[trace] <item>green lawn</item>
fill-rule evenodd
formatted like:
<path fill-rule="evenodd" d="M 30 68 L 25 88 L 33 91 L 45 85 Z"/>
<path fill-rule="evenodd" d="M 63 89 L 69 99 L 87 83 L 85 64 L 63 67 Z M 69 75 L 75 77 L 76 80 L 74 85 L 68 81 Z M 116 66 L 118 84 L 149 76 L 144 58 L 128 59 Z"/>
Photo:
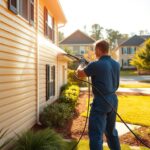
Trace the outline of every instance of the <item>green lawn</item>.
<path fill-rule="evenodd" d="M 123 88 L 150 88 L 150 83 L 136 83 L 132 84 L 128 83 L 130 84 L 120 84 L 120 87 Z"/>
<path fill-rule="evenodd" d="M 133 70 L 121 70 L 120 73 L 121 76 L 137 76 L 137 74 L 138 76 L 137 71 Z"/>
<path fill-rule="evenodd" d="M 126 122 L 128 123 L 141 125 L 150 126 L 150 96 L 138 96 L 130 95 L 128 96 L 118 96 L 119 98 L 119 102 L 118 111 L 119 113 L 125 121 Z M 80 115 L 85 116 L 86 116 L 86 112 L 85 112 Z M 117 121 L 121 121 L 118 119 L 117 117 Z"/>
<path fill-rule="evenodd" d="M 81 140 L 81 142 L 79 144 L 76 150 L 89 150 L 89 141 L 88 140 Z M 133 150 L 133 149 L 131 149 L 128 145 L 123 145 L 121 146 L 121 150 Z M 74 143 L 75 144 L 75 142 L 72 142 L 69 144 L 68 150 L 71 150 L 72 147 Z M 140 147 L 140 150 L 148 150 L 148 148 Z M 107 146 L 104 146 L 104 150 L 109 150 L 109 148 Z M 135 150 L 135 149 L 134 149 Z"/>
<path fill-rule="evenodd" d="M 125 121 L 129 123 L 141 125 L 150 126 L 150 96 L 136 96 L 132 95 L 134 96 L 119 96 L 119 104 L 118 111 L 119 113 Z M 118 117 L 117 120 L 119 121 Z"/>

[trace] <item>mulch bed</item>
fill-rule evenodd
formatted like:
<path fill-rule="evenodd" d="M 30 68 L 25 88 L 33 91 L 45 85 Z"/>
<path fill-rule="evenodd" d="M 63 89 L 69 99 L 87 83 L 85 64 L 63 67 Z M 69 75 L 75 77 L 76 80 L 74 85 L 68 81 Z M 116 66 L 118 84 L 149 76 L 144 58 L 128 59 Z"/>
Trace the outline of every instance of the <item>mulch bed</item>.
<path fill-rule="evenodd" d="M 80 137 L 84 127 L 86 118 L 80 115 L 81 113 L 86 111 L 86 106 L 87 92 L 81 92 L 79 98 L 78 102 L 79 102 L 76 108 L 76 111 L 73 117 L 67 124 L 64 128 L 56 128 L 55 130 L 63 136 L 64 138 L 69 139 L 73 139 L 78 140 Z M 134 146 L 143 146 L 140 142 L 139 143 L 131 133 L 126 133 L 128 134 L 125 134 L 120 137 L 120 141 L 122 144 L 126 144 Z M 140 136 L 140 137 L 144 142 L 145 143 L 150 145 L 150 127 L 142 127 L 134 131 Z M 122 96 L 131 95 L 144 95 L 146 94 L 136 93 L 117 93 L 117 95 L 124 95 Z M 82 139 L 88 139 L 88 124 L 84 133 L 84 135 Z M 106 141 L 105 137 L 104 136 L 104 141 Z M 37 128 L 39 128 L 35 126 L 35 130 Z M 149 134 L 144 134 L 147 133 Z M 149 128 L 149 132 L 148 130 Z"/>

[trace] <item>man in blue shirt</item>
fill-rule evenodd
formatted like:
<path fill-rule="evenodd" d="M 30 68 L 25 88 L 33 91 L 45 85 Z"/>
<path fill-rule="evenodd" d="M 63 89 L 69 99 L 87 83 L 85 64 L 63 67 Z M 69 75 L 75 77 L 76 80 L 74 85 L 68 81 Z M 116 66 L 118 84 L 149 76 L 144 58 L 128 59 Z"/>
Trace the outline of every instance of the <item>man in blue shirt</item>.
<path fill-rule="evenodd" d="M 115 93 L 119 86 L 120 67 L 119 64 L 108 55 L 109 49 L 109 45 L 106 41 L 102 40 L 104 41 L 97 41 L 95 47 L 95 52 L 97 59 L 97 61 L 91 62 L 88 66 L 84 68 L 78 67 L 77 71 L 76 72 L 78 76 L 79 77 L 83 77 L 90 76 L 92 80 L 92 84 L 97 88 L 99 89 L 106 99 L 114 108 L 117 112 L 118 101 L 117 97 Z M 90 114 L 89 121 L 89 132 L 90 146 L 90 150 L 103 150 L 103 134 L 105 133 L 110 150 L 121 150 L 118 135 L 118 133 L 115 127 L 116 117 L 116 115 L 111 106 L 107 103 L 106 103 L 104 99 L 98 91 L 93 88 L 92 88 L 94 96 Z"/>

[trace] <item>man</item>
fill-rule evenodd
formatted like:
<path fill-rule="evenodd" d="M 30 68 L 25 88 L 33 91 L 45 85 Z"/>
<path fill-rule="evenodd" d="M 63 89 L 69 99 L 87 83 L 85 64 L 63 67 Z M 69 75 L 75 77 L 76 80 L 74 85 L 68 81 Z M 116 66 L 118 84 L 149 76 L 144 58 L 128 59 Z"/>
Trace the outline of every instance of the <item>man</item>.
<path fill-rule="evenodd" d="M 83 68 L 79 67 L 76 72 L 78 76 L 78 77 L 82 77 L 91 76 L 92 82 L 93 85 L 101 91 L 106 99 L 114 108 L 117 112 L 118 99 L 115 93 L 119 86 L 119 82 L 120 70 L 119 64 L 108 55 L 109 51 L 109 45 L 106 41 L 102 40 L 104 41 L 97 41 L 95 47 L 95 52 L 97 59 L 98 60 L 91 63 L 85 68 Z M 90 150 L 103 150 L 103 133 L 105 133 L 110 150 L 121 150 L 117 130 L 115 129 L 116 115 L 111 106 L 107 104 L 102 96 L 96 89 L 92 88 L 94 96 L 89 119 L 89 132 L 90 146 Z"/>

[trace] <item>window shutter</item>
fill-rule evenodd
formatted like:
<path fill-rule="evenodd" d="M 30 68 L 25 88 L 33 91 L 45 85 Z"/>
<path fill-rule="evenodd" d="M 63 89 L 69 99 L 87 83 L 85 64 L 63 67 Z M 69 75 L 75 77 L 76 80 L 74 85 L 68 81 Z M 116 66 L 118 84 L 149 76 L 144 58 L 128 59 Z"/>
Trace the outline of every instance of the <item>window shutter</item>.
<path fill-rule="evenodd" d="M 17 11 L 18 4 L 18 0 L 8 0 L 8 9 L 12 11 L 13 13 L 18 14 L 18 9 Z"/>
<path fill-rule="evenodd" d="M 50 96 L 50 67 L 47 63 L 46 68 L 46 100 L 48 100 Z"/>
<path fill-rule="evenodd" d="M 55 96 L 55 66 L 53 66 L 53 96 Z"/>
<path fill-rule="evenodd" d="M 124 49 L 122 47 L 122 54 L 124 54 Z"/>
<path fill-rule="evenodd" d="M 34 0 L 29 0 L 29 21 L 31 25 L 34 25 Z"/>
<path fill-rule="evenodd" d="M 55 25 L 54 18 L 53 16 L 52 23 L 52 41 L 55 42 Z"/>
<path fill-rule="evenodd" d="M 46 7 L 44 7 L 44 35 L 47 36 L 48 34 L 48 12 Z"/>

